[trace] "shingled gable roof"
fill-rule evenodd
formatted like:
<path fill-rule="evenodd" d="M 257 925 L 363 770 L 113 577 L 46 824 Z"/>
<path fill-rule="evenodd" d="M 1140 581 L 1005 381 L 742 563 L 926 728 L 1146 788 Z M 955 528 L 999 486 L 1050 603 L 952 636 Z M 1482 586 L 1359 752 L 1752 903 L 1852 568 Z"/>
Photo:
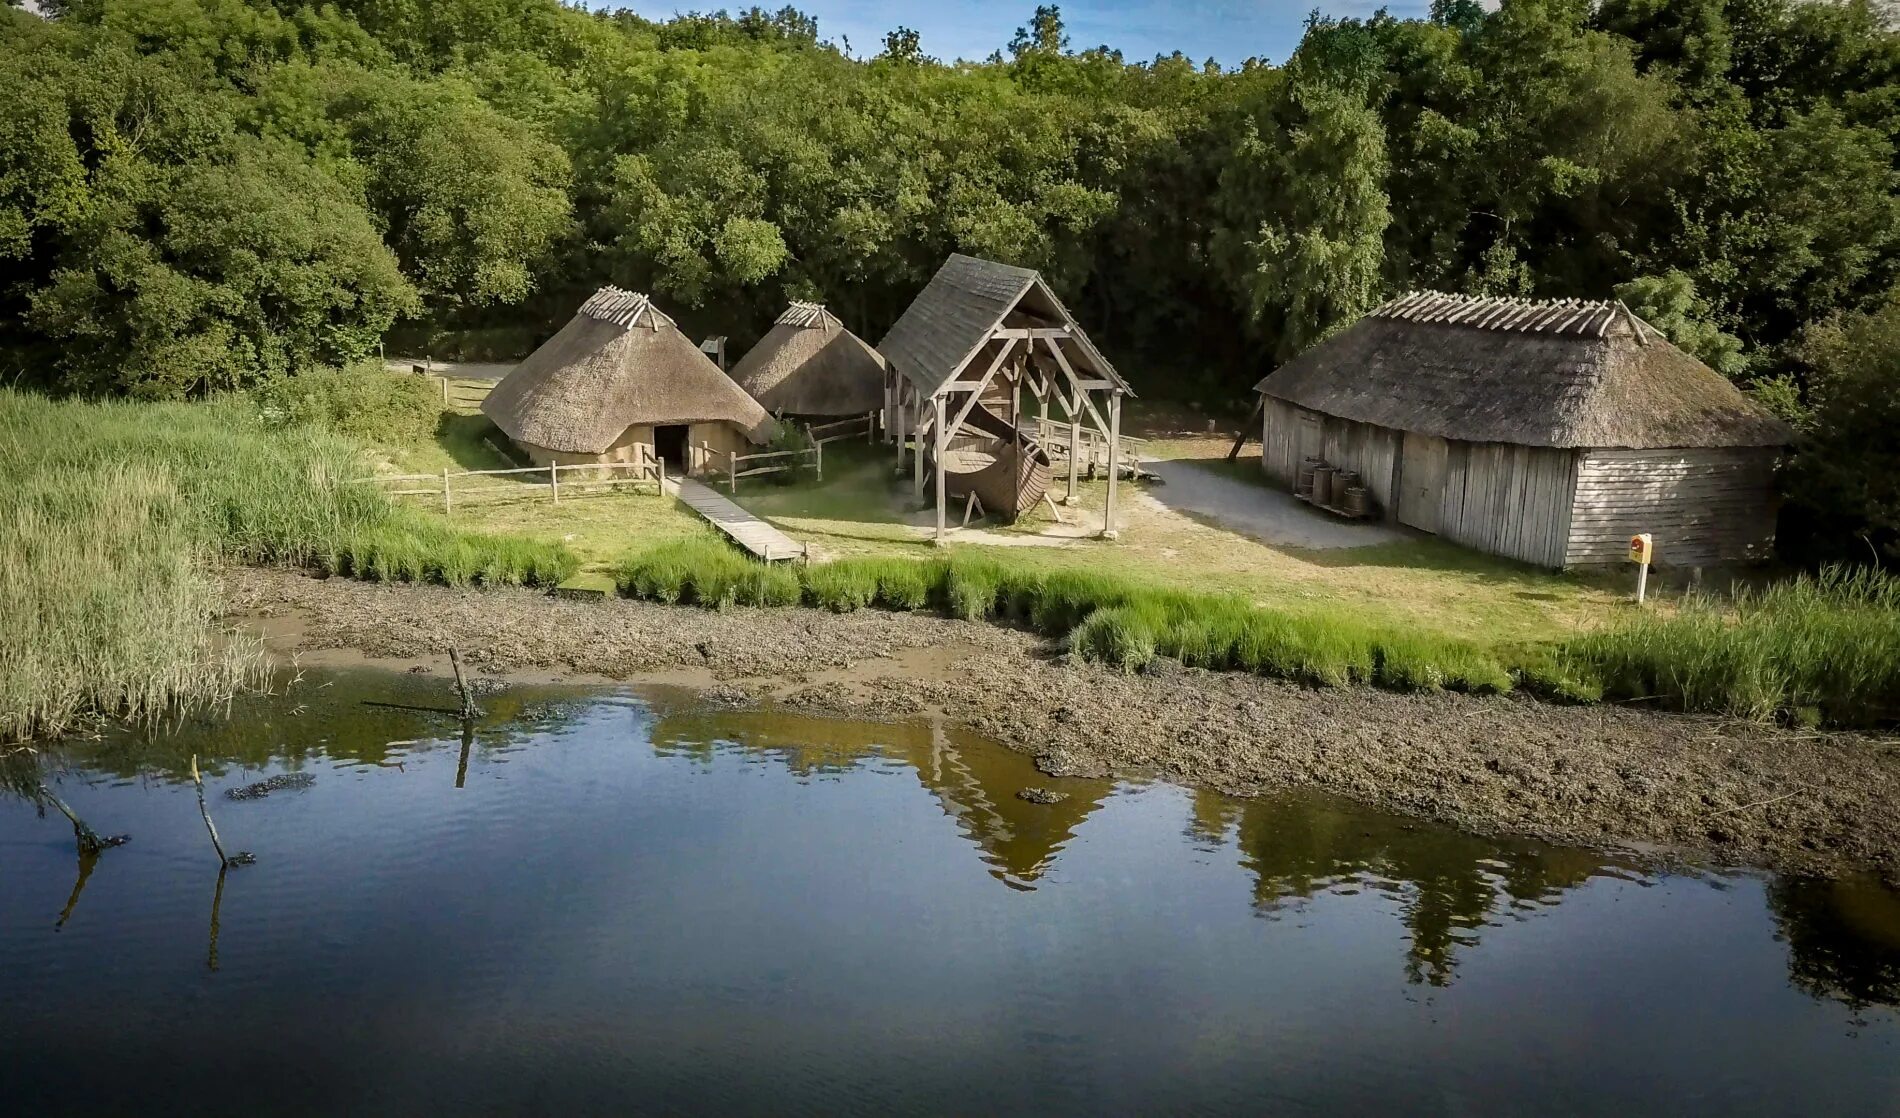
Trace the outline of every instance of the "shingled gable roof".
<path fill-rule="evenodd" d="M 608 286 L 589 297 L 570 322 L 502 379 L 482 404 L 482 410 L 514 441 L 565 453 L 598 454 L 607 451 L 629 426 L 725 422 L 737 425 L 754 444 L 769 440 L 774 424 L 763 408 L 717 367 L 647 297 Z"/>
<path fill-rule="evenodd" d="M 1418 292 L 1389 301 L 1340 333 L 1306 351 L 1261 381 L 1256 391 L 1326 415 L 1456 440 L 1562 448 L 1605 447 L 1640 449 L 1787 445 L 1790 428 L 1748 398 L 1720 374 L 1678 348 L 1619 302 L 1485 298 Z"/>
<path fill-rule="evenodd" d="M 769 411 L 797 415 L 860 415 L 882 408 L 885 359 L 820 304 L 794 302 L 732 371 L 732 379 Z"/>
<path fill-rule="evenodd" d="M 1061 326 L 1071 329 L 1076 346 L 1064 352 L 1080 375 L 1106 378 L 1122 392 L 1134 395 L 1037 272 L 954 253 L 883 338 L 877 349 L 926 396 L 934 396 L 965 367 L 998 326 Z"/>

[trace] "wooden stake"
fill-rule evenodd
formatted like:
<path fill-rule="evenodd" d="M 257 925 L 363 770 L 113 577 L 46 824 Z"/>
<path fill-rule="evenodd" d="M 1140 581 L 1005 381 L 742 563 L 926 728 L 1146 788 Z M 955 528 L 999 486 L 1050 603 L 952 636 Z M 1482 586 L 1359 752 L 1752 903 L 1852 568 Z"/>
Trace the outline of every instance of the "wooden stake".
<path fill-rule="evenodd" d="M 461 718 L 466 722 L 475 719 L 480 713 L 475 703 L 473 694 L 467 682 L 458 649 L 450 648 L 449 653 L 456 683 L 462 700 Z"/>
<path fill-rule="evenodd" d="M 445 466 L 442 472 L 442 478 L 445 516 L 452 513 L 452 498 L 449 471 Z"/>
<path fill-rule="evenodd" d="M 557 462 L 551 462 L 549 468 L 550 486 L 552 502 L 558 504 L 559 499 L 558 486 L 558 472 L 559 466 Z"/>
<path fill-rule="evenodd" d="M 1115 500 L 1117 491 L 1119 468 L 1119 439 L 1122 395 L 1118 391 L 1111 394 L 1109 404 L 1108 484 L 1105 505 L 1103 538 L 1112 540 L 1118 538 L 1118 532 L 1114 526 Z"/>
<path fill-rule="evenodd" d="M 936 541 L 940 544 L 945 541 L 946 517 L 946 479 L 944 458 L 947 447 L 944 398 L 940 395 L 933 398 L 934 408 L 934 425 L 935 461 L 933 467 L 936 495 Z"/>
<path fill-rule="evenodd" d="M 110 846 L 122 844 L 125 840 L 124 835 L 109 839 L 101 837 L 94 831 L 59 797 L 41 780 L 38 789 L 42 799 L 53 804 L 69 821 L 74 829 L 77 846 L 81 855 L 93 855 Z"/>
<path fill-rule="evenodd" d="M 203 820 L 220 861 L 221 870 L 231 865 L 231 861 L 226 855 L 216 828 L 209 814 L 196 755 L 193 753 L 191 760 L 191 772 L 197 792 L 197 803 Z"/>

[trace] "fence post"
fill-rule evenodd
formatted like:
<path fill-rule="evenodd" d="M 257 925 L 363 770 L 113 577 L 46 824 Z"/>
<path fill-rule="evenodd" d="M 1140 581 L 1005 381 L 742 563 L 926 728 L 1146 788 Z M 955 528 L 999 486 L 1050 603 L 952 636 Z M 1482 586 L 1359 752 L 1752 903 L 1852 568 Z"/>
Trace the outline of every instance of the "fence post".
<path fill-rule="evenodd" d="M 452 498 L 449 469 L 444 467 L 442 473 L 444 505 L 445 516 L 452 513 Z"/>
<path fill-rule="evenodd" d="M 734 451 L 729 451 L 729 487 L 732 494 L 736 497 L 737 487 L 737 465 L 738 457 Z M 708 455 L 712 452 L 708 446 Z"/>
<path fill-rule="evenodd" d="M 822 482 L 822 464 L 823 442 L 815 442 L 816 462 L 816 479 Z"/>
<path fill-rule="evenodd" d="M 666 477 L 665 476 L 665 459 L 656 455 L 652 455 L 656 470 L 658 483 L 663 494 Z"/>
<path fill-rule="evenodd" d="M 550 475 L 550 484 L 552 503 L 558 504 L 559 499 L 558 488 L 558 472 L 559 466 L 558 462 L 551 462 L 549 467 Z"/>
<path fill-rule="evenodd" d="M 449 380 L 447 376 L 440 377 L 442 392 L 442 402 L 445 409 L 449 408 L 450 400 L 450 391 Z"/>
<path fill-rule="evenodd" d="M 875 445 L 881 410 L 872 412 L 867 415 L 867 445 Z"/>

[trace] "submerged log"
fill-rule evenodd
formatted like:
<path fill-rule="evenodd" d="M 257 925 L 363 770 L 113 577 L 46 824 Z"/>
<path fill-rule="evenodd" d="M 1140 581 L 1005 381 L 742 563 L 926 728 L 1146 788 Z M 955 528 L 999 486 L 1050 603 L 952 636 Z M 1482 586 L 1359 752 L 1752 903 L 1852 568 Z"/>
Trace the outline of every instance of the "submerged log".
<path fill-rule="evenodd" d="M 473 693 L 465 676 L 460 655 L 458 649 L 450 648 L 449 653 L 455 679 L 462 701 L 461 716 L 464 721 L 472 721 L 481 714 L 475 702 Z"/>
<path fill-rule="evenodd" d="M 191 773 L 196 787 L 198 808 L 221 864 L 221 871 L 233 865 L 250 864 L 256 860 L 249 852 L 240 852 L 234 856 L 227 856 L 217 831 L 208 811 L 202 779 L 195 754 L 191 757 Z"/>

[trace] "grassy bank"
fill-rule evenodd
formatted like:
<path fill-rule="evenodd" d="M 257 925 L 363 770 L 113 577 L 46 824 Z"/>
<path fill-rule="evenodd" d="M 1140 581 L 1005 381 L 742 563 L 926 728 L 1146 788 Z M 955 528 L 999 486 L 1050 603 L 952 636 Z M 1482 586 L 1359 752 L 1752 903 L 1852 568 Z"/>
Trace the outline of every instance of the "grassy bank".
<path fill-rule="evenodd" d="M 1115 574 L 1046 569 L 962 554 L 928 561 L 870 556 L 805 567 L 765 567 L 709 535 L 638 551 L 620 564 L 615 578 L 622 595 L 664 602 L 705 605 L 805 606 L 843 611 L 874 607 L 902 610 L 935 609 L 955 617 L 1017 624 L 1066 643 L 1079 656 L 1132 670 L 1160 655 L 1206 669 L 1241 671 L 1328 687 L 1356 683 L 1407 691 L 1527 692 L 1559 701 L 1637 700 L 1672 709 L 1836 725 L 1873 725 L 1900 716 L 1900 579 L 1868 573 L 1801 578 L 1730 601 L 1693 600 L 1674 614 L 1643 613 L 1563 642 L 1484 643 L 1369 620 L 1344 605 L 1285 612 L 1235 594 L 1190 592 Z"/>
<path fill-rule="evenodd" d="M 218 560 L 305 566 L 354 577 L 459 583 L 551 584 L 572 572 L 573 559 L 557 544 L 461 532 L 426 514 L 396 506 L 371 487 L 345 481 L 360 472 L 355 442 L 302 423 L 272 423 L 250 398 L 203 404 L 80 403 L 0 391 L 0 557 L 0 740 L 59 732 L 89 712 L 138 717 L 171 707 L 218 701 L 259 669 L 255 648 L 217 632 L 218 603 L 211 568 Z"/>
<path fill-rule="evenodd" d="M 1563 653 L 1579 670 L 1592 673 L 1610 699 L 1659 701 L 1680 709 L 1718 713 L 1759 720 L 1778 718 L 1802 724 L 1876 725 L 1900 720 L 1900 578 L 1869 570 L 1835 570 L 1799 577 L 1726 600 L 1690 595 L 1671 615 L 1638 614 L 1570 642 Z"/>
<path fill-rule="evenodd" d="M 1499 653 L 1476 644 L 1367 624 L 1344 610 L 1291 614 L 1255 605 L 1240 595 L 1196 593 L 1105 573 L 1042 569 L 966 554 L 928 561 L 881 557 L 854 558 L 806 567 L 765 567 L 712 537 L 674 542 L 639 552 L 622 563 L 615 576 L 622 594 L 656 601 L 706 605 L 810 606 L 841 611 L 875 607 L 903 610 L 936 609 L 955 617 L 1023 625 L 1049 638 L 1066 640 L 1077 655 L 1132 670 L 1159 655 L 1213 670 L 1239 670 L 1327 685 L 1364 683 L 1410 690 L 1451 689 L 1486 692 L 1511 690 L 1515 681 Z"/>

